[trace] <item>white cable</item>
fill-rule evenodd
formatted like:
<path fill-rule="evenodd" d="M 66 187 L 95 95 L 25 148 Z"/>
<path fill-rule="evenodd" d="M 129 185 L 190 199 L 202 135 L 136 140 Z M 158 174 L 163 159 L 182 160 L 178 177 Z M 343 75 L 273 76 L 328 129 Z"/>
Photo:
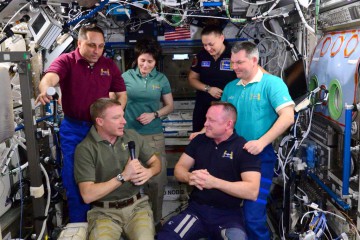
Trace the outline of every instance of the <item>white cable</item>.
<path fill-rule="evenodd" d="M 303 134 L 302 139 L 300 142 L 299 146 L 301 146 L 303 142 L 307 137 L 311 129 L 312 121 L 313 114 L 314 108 L 314 107 L 313 105 L 310 111 L 310 116 L 309 125 L 307 131 Z"/>
<path fill-rule="evenodd" d="M 333 237 L 326 223 L 325 226 L 325 227 L 329 234 L 331 240 L 332 238 L 333 240 Z M 329 239 L 326 235 L 325 233 L 326 238 Z"/>
<path fill-rule="evenodd" d="M 22 165 L 19 167 L 13 169 L 9 171 L 9 174 L 14 174 L 19 172 L 23 170 L 28 167 L 28 162 L 26 162 L 26 163 Z"/>
<path fill-rule="evenodd" d="M 48 192 L 47 201 L 45 209 L 45 214 L 44 214 L 46 218 L 43 223 L 41 231 L 39 235 L 38 240 L 41 240 L 43 235 L 45 231 L 46 226 L 46 222 L 48 214 L 49 206 L 50 206 L 51 194 L 50 181 L 47 173 L 45 169 L 41 163 L 40 162 L 40 167 L 42 171 L 44 174 L 46 180 L 46 184 Z M 11 172 L 15 172 L 20 171 L 26 167 L 28 166 L 28 162 L 17 168 L 12 170 Z M 26 146 L 16 137 L 14 135 L 13 139 L 26 150 Z"/>
<path fill-rule="evenodd" d="M 282 211 L 281 218 L 281 222 L 282 230 L 282 234 L 281 238 L 282 240 L 286 240 L 285 235 L 285 233 L 283 223 L 283 213 Z"/>
<path fill-rule="evenodd" d="M 3 28 L 0 34 L 3 34 L 3 32 L 11 21 L 19 14 L 22 10 L 30 5 L 30 2 L 26 4 L 17 11 L 9 20 Z"/>
<path fill-rule="evenodd" d="M 253 3 L 243 0 L 239 0 L 250 5 L 258 5 L 256 6 L 267 4 L 274 1 L 276 0 L 272 0 L 268 2 L 264 1 L 263 1 L 259 3 Z"/>
<path fill-rule="evenodd" d="M 299 112 L 296 118 L 296 120 L 294 126 L 293 136 L 296 138 L 297 137 L 296 134 L 297 134 L 296 130 L 298 122 L 300 117 L 300 113 Z"/>
<path fill-rule="evenodd" d="M 315 30 L 310 26 L 309 26 L 304 17 L 298 2 L 298 0 L 294 0 L 295 5 L 300 17 L 302 21 L 305 26 L 310 32 L 315 33 Z"/>
<path fill-rule="evenodd" d="M 126 8 L 121 4 L 119 3 L 116 4 L 120 4 L 106 11 L 108 12 L 104 15 L 107 16 L 112 10 L 122 7 Z"/>
<path fill-rule="evenodd" d="M 230 18 L 226 17 L 209 16 L 203 15 L 196 15 L 188 14 L 187 16 L 202 18 L 207 18 L 220 19 L 224 19 L 228 20 Z M 146 11 L 147 12 L 151 15 L 153 13 L 147 9 L 139 6 L 139 5 L 132 3 L 124 1 L 119 0 L 117 2 L 126 4 L 131 5 Z M 162 13 L 162 15 L 179 16 L 184 16 L 184 14 L 170 13 Z"/>
<path fill-rule="evenodd" d="M 285 64 L 287 59 L 288 53 L 288 51 L 285 51 L 285 58 L 283 62 L 283 64 L 281 68 L 280 75 L 281 79 L 283 79 L 283 73 Z"/>
<path fill-rule="evenodd" d="M 251 18 L 253 19 L 251 20 L 256 20 L 267 16 L 276 6 L 280 1 L 281 0 L 276 0 L 276 2 L 274 2 L 274 3 L 269 9 L 269 10 L 259 16 Z"/>
<path fill-rule="evenodd" d="M 230 18 L 226 17 L 221 17 L 213 16 L 199 15 L 195 15 L 189 14 L 188 17 L 192 17 L 207 18 L 221 19 L 225 19 L 227 20 Z M 178 16 L 182 16 L 182 14 L 170 13 L 163 13 L 163 15 L 171 15 Z"/>
<path fill-rule="evenodd" d="M 285 159 L 285 156 L 283 154 L 282 149 L 289 140 L 290 140 L 294 138 L 290 135 L 286 135 L 281 141 L 279 145 L 279 149 L 278 153 L 282 159 Z"/>
<path fill-rule="evenodd" d="M 334 216 L 339 218 L 345 222 L 347 222 L 346 219 L 339 215 L 331 212 L 322 210 L 323 209 L 316 208 L 316 210 L 306 212 L 301 219 L 300 223 L 302 224 L 302 222 L 305 216 L 309 214 L 319 212 L 317 211 L 325 213 L 326 214 L 330 214 Z M 311 205 L 307 205 L 310 206 L 311 208 Z"/>
<path fill-rule="evenodd" d="M 20 166 L 13 169 L 6 173 L 2 173 L 2 175 L 9 174 L 14 174 L 18 172 L 20 172 L 26 168 L 27 166 L 28 168 L 28 162 L 26 162 L 26 163 Z M 16 148 L 19 145 L 25 149 L 23 150 L 26 150 L 26 146 L 23 143 L 18 137 L 19 136 L 14 135 L 12 139 L 13 140 L 16 142 Z"/>
<path fill-rule="evenodd" d="M 16 141 L 17 144 L 21 146 L 25 151 L 27 147 L 26 146 L 23 142 L 21 138 L 18 136 L 14 135 L 12 139 Z"/>
<path fill-rule="evenodd" d="M 308 196 L 304 190 L 303 190 L 299 187 L 297 187 L 307 198 Z"/>
<path fill-rule="evenodd" d="M 294 193 L 294 197 L 295 197 L 301 201 L 304 201 L 306 203 L 304 199 L 300 197 L 295 194 Z"/>
<path fill-rule="evenodd" d="M 142 7 L 138 4 L 135 4 L 138 2 L 133 2 L 133 3 L 125 1 L 120 0 L 116 2 L 118 3 L 122 3 L 127 5 L 131 5 L 135 7 L 139 8 L 146 11 L 147 13 L 151 15 L 151 11 L 150 11 L 147 9 Z"/>
<path fill-rule="evenodd" d="M 140 26 L 145 23 L 153 21 L 155 18 L 152 18 L 152 19 L 141 22 L 139 24 L 135 25 L 134 25 L 131 27 L 138 28 L 136 27 Z"/>
<path fill-rule="evenodd" d="M 287 39 L 282 36 L 270 31 L 268 28 L 267 29 L 264 23 L 268 18 L 265 18 L 262 22 L 263 28 L 270 34 L 278 37 L 282 39 L 291 47 L 293 47 L 293 43 L 292 45 Z"/>
<path fill-rule="evenodd" d="M 47 201 L 45 209 L 45 215 L 44 213 L 45 219 L 44 218 L 43 223 L 41 231 L 37 239 L 40 240 L 41 240 L 44 234 L 46 227 L 47 220 L 49 208 L 50 206 L 51 194 L 50 181 L 47 173 L 46 170 L 40 162 L 40 167 L 44 175 L 46 180 L 46 184 L 48 192 L 47 193 Z"/>

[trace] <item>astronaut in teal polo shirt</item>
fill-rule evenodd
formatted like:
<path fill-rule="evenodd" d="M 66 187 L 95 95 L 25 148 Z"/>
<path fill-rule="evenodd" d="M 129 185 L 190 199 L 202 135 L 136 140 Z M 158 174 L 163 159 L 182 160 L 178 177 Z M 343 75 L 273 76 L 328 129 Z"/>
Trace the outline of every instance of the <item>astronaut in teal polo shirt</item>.
<path fill-rule="evenodd" d="M 294 103 L 289 94 L 288 89 L 283 80 L 275 76 L 262 72 L 258 64 L 259 56 L 259 52 L 256 45 L 250 42 L 237 42 L 232 49 L 231 61 L 233 69 L 237 75 L 237 79 L 227 84 L 220 100 L 229 102 L 236 106 L 238 113 L 238 120 L 235 127 L 237 133 L 248 141 L 244 147 L 250 154 L 259 155 L 261 162 L 261 180 L 260 193 L 257 201 L 244 200 L 244 204 L 245 224 L 249 240 L 266 240 L 270 239 L 270 234 L 266 224 L 266 202 L 272 180 L 274 166 L 277 159 L 276 155 L 272 146 L 272 142 L 292 125 L 294 121 Z"/>
<path fill-rule="evenodd" d="M 143 135 L 163 133 L 160 116 L 155 117 L 155 114 L 160 115 L 159 110 L 161 107 L 160 100 L 163 95 L 171 94 L 171 90 L 169 82 L 166 76 L 158 71 L 154 68 L 144 77 L 142 75 L 138 67 L 134 69 L 130 69 L 121 75 L 124 78 L 127 90 L 131 92 L 131 96 L 128 96 L 128 104 L 125 111 L 125 115 L 127 122 L 126 128 L 131 129 L 136 129 L 137 132 Z M 138 120 L 139 116 L 144 113 L 149 113 L 150 120 L 144 124 Z M 161 113 L 161 116 L 168 114 L 169 113 Z M 146 121 L 146 116 L 144 116 L 144 121 Z"/>
<path fill-rule="evenodd" d="M 166 76 L 156 70 L 156 64 L 161 54 L 161 48 L 158 42 L 152 39 L 142 39 L 137 42 L 134 50 L 136 58 L 135 61 L 136 67 L 128 70 L 122 74 L 126 85 L 128 100 L 125 112 L 125 118 L 127 122 L 125 129 L 135 129 L 155 150 L 161 160 L 162 170 L 158 175 L 150 179 L 148 184 L 144 186 L 144 191 L 149 197 L 154 215 L 155 224 L 159 226 L 162 215 L 162 208 L 165 186 L 167 183 L 167 167 L 165 155 L 165 141 L 160 117 L 168 114 L 173 111 L 173 99 L 169 82 Z"/>

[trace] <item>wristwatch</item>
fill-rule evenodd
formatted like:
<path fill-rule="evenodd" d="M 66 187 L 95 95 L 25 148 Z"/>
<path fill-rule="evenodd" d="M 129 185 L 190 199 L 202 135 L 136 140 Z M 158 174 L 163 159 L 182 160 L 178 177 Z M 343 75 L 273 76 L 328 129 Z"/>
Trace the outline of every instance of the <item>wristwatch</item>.
<path fill-rule="evenodd" d="M 205 84 L 205 89 L 204 87 L 205 92 L 209 92 L 209 91 L 211 87 L 212 86 L 206 85 Z"/>
<path fill-rule="evenodd" d="M 117 180 L 123 184 L 126 182 L 123 176 L 121 175 L 123 174 L 118 174 L 116 177 Z"/>
<path fill-rule="evenodd" d="M 155 118 L 158 118 L 159 116 L 159 114 L 156 110 L 154 113 Z"/>

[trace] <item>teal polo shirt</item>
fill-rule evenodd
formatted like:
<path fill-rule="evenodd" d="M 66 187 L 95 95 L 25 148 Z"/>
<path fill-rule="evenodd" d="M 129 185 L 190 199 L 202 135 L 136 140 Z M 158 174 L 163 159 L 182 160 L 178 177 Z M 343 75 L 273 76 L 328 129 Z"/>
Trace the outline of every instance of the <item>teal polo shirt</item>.
<path fill-rule="evenodd" d="M 274 124 L 278 117 L 277 111 L 285 107 L 294 104 L 289 94 L 288 89 L 283 80 L 273 75 L 267 74 L 263 74 L 260 69 L 258 72 L 252 81 L 251 81 L 246 85 L 243 84 L 241 80 L 237 79 L 227 84 L 222 95 L 221 100 L 231 103 L 236 107 L 238 113 L 235 128 L 237 133 L 248 141 L 258 139 L 266 133 Z"/>
<path fill-rule="evenodd" d="M 155 134 L 162 133 L 163 131 L 160 118 L 155 119 L 147 125 L 143 125 L 135 119 L 145 112 L 150 113 L 157 111 L 161 108 L 160 102 L 163 95 L 171 93 L 170 83 L 165 75 L 159 72 L 154 68 L 146 77 L 142 77 L 138 68 L 134 69 L 130 69 L 121 75 L 124 79 L 127 91 L 127 103 L 125 111 L 125 118 L 127 122 L 125 128 L 130 129 L 135 129 L 139 133 L 143 135 Z"/>
<path fill-rule="evenodd" d="M 146 162 L 155 154 L 155 151 L 145 142 L 141 136 L 133 130 L 125 130 L 123 137 L 118 137 L 115 143 L 111 144 L 107 141 L 102 139 L 93 125 L 89 132 L 83 141 L 76 148 L 74 160 L 74 175 L 77 183 L 84 182 L 90 182 L 99 183 L 107 181 L 115 177 L 120 173 L 122 173 L 130 156 L 127 144 L 130 140 L 135 142 L 135 155 L 144 166 L 147 166 Z M 128 198 L 139 192 L 140 186 L 133 185 L 131 182 L 126 182 L 115 190 L 99 200 L 100 201 L 113 201 Z"/>

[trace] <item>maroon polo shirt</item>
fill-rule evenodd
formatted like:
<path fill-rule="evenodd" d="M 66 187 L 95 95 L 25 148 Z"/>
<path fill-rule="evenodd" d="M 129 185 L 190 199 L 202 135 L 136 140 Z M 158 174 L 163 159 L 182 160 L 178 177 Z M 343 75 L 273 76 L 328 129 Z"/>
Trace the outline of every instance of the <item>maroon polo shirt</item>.
<path fill-rule="evenodd" d="M 62 94 L 62 106 L 65 116 L 82 121 L 91 121 L 89 109 L 91 104 L 100 97 L 109 97 L 109 92 L 121 92 L 126 91 L 125 84 L 120 71 L 112 59 L 101 56 L 98 61 L 93 67 L 90 67 L 89 63 L 81 56 L 78 49 L 69 53 L 62 54 L 56 59 L 52 63 L 45 73 L 52 72 L 58 74 L 60 78 L 60 82 L 59 82 Z"/>

